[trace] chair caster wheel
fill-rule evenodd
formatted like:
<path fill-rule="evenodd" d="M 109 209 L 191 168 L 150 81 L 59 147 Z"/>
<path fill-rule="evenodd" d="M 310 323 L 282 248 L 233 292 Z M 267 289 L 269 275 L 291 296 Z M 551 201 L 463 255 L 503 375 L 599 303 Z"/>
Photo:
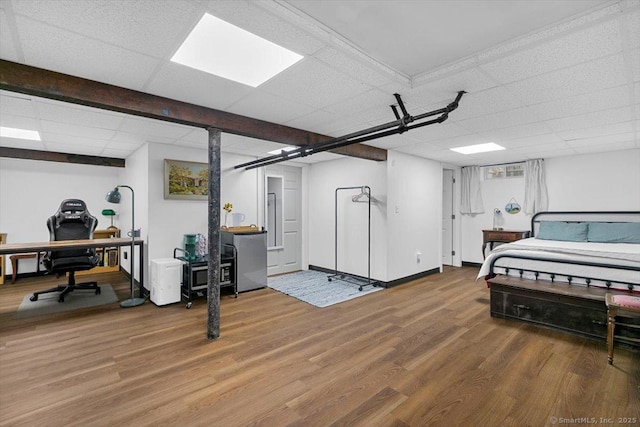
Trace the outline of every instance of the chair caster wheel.
<path fill-rule="evenodd" d="M 38 299 L 38 295 L 33 295 L 29 298 L 30 300 L 31 301 L 37 301 Z"/>
<path fill-rule="evenodd" d="M 101 289 L 99 288 L 97 289 L 96 289 L 95 293 L 96 295 L 100 295 L 101 293 Z"/>
<path fill-rule="evenodd" d="M 362 291 L 363 289 L 363 288 L 361 285 L 359 288 L 359 291 Z"/>
<path fill-rule="evenodd" d="M 64 297 L 62 296 L 58 298 L 58 302 L 60 303 L 64 302 Z"/>
<path fill-rule="evenodd" d="M 186 309 L 190 309 L 192 305 L 192 302 L 188 302 L 186 305 Z"/>
<path fill-rule="evenodd" d="M 332 280 L 332 278 L 328 278 L 328 281 L 331 282 Z"/>

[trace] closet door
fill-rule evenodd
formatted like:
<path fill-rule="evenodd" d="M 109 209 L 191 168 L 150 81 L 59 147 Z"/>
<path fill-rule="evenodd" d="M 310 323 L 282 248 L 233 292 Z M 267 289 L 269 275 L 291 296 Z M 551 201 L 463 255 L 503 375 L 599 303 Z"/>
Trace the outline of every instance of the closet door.
<path fill-rule="evenodd" d="M 297 167 L 281 165 L 273 165 L 265 168 L 265 175 L 275 175 L 283 177 L 282 214 L 282 232 L 282 243 L 277 246 L 268 248 L 267 257 L 267 275 L 279 274 L 301 270 L 302 244 L 302 202 L 301 191 L 302 177 L 301 168 Z M 266 190 L 265 194 L 270 192 Z"/>

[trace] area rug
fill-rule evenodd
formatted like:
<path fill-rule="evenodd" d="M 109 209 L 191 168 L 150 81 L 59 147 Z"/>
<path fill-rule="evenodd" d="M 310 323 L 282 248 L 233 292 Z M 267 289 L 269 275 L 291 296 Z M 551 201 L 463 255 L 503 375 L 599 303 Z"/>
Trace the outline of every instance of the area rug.
<path fill-rule="evenodd" d="M 13 316 L 14 319 L 18 319 L 79 309 L 114 303 L 119 301 L 111 285 L 104 285 L 100 284 L 101 293 L 96 296 L 95 291 L 81 290 L 74 291 L 66 295 L 64 302 L 59 303 L 58 300 L 59 293 L 55 292 L 47 294 L 40 294 L 37 301 L 30 301 L 31 293 L 25 296 L 17 311 Z"/>
<path fill-rule="evenodd" d="M 362 291 L 358 291 L 359 285 L 335 279 L 328 281 L 329 274 L 313 270 L 309 270 L 273 277 L 268 279 L 268 287 L 317 307 L 325 307 L 383 290 L 385 288 L 373 286 L 364 286 Z"/>

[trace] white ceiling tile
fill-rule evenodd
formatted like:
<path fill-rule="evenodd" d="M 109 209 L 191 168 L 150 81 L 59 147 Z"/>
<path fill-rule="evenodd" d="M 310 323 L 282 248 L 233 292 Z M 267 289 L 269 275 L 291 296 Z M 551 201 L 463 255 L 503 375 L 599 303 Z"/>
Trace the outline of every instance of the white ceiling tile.
<path fill-rule="evenodd" d="M 471 132 L 476 132 L 481 133 L 491 130 L 500 129 L 536 122 L 539 120 L 532 114 L 528 108 L 524 107 L 501 112 L 495 113 L 480 117 L 460 121 L 456 121 L 457 124 L 465 128 Z"/>
<path fill-rule="evenodd" d="M 417 142 L 411 138 L 405 133 L 403 134 L 398 134 L 385 137 L 377 139 L 367 142 L 367 144 L 373 146 L 385 149 L 396 149 L 396 148 L 415 144 Z"/>
<path fill-rule="evenodd" d="M 337 114 L 319 109 L 308 114 L 288 121 L 283 124 L 292 127 L 322 134 L 324 132 L 318 124 L 325 124 L 339 117 Z"/>
<path fill-rule="evenodd" d="M 322 108 L 364 93 L 372 89 L 372 87 L 364 84 L 346 75 L 335 70 L 321 62 L 312 58 L 308 58 L 299 62 L 260 86 L 264 90 L 295 102 L 304 103 L 313 107 Z"/>
<path fill-rule="evenodd" d="M 600 126 L 585 128 L 561 132 L 557 132 L 558 135 L 566 141 L 610 135 L 620 134 L 634 132 L 633 122 L 629 121 L 615 124 Z"/>
<path fill-rule="evenodd" d="M 562 143 L 565 141 L 553 132 L 549 134 L 545 134 L 532 136 L 521 138 L 516 138 L 503 141 L 502 140 L 498 140 L 499 143 L 507 148 L 512 148 L 542 145 L 552 146 L 552 144 L 557 144 Z"/>
<path fill-rule="evenodd" d="M 236 82 L 222 78 L 172 62 L 165 62 L 147 85 L 146 90 L 153 94 L 181 101 L 216 109 L 224 110 L 243 97 L 252 92 L 253 88 Z"/>
<path fill-rule="evenodd" d="M 41 128 L 44 134 L 50 134 L 67 135 L 72 137 L 87 138 L 93 138 L 103 140 L 109 140 L 117 133 L 112 129 L 103 129 L 92 127 L 75 124 L 64 123 L 47 120 L 40 120 Z"/>
<path fill-rule="evenodd" d="M 268 2 L 261 2 L 241 0 L 213 0 L 206 3 L 208 12 L 230 23 L 253 33 L 265 39 L 305 56 L 310 56 L 324 47 L 325 43 L 314 37 L 294 23 L 293 24 L 271 13 Z"/>
<path fill-rule="evenodd" d="M 20 129 L 40 131 L 41 129 L 38 120 L 31 117 L 22 116 L 10 114 L 2 113 L 0 116 L 0 125 L 7 127 L 15 128 Z"/>
<path fill-rule="evenodd" d="M 44 142 L 40 141 L 20 139 L 12 138 L 0 137 L 0 146 L 4 147 L 25 149 L 34 150 L 45 150 L 46 148 Z"/>
<path fill-rule="evenodd" d="M 45 144 L 48 151 L 58 152 L 63 153 L 69 153 L 85 155 L 96 156 L 101 155 L 105 146 L 78 145 L 74 144 L 52 143 L 48 142 Z"/>
<path fill-rule="evenodd" d="M 640 81 L 640 49 L 634 49 L 636 50 L 629 51 L 627 55 L 628 55 L 628 60 L 631 65 L 632 74 L 632 78 L 634 82 Z"/>
<path fill-rule="evenodd" d="M 30 65 L 89 79 L 132 89 L 140 90 L 159 62 L 157 59 L 96 40 L 87 38 L 72 32 L 66 31 L 25 18 L 17 17 L 17 24 L 25 59 Z"/>
<path fill-rule="evenodd" d="M 227 108 L 226 111 L 258 119 L 281 124 L 289 120 L 293 117 L 298 117 L 310 113 L 316 109 L 304 104 L 296 103 L 261 90 L 257 89 Z"/>
<path fill-rule="evenodd" d="M 36 112 L 33 101 L 30 96 L 8 91 L 0 91 L 0 112 L 3 114 L 9 114 L 17 116 L 36 117 Z"/>
<path fill-rule="evenodd" d="M 415 143 L 395 148 L 393 149 L 407 154 L 417 155 L 422 157 L 436 154 L 443 151 L 451 151 L 449 150 L 444 150 L 440 147 L 426 143 Z"/>
<path fill-rule="evenodd" d="M 521 162 L 529 158 L 523 153 L 511 150 L 503 150 L 494 152 L 480 153 L 474 154 L 470 156 L 474 161 L 467 164 L 484 165 L 489 165 L 499 163 Z"/>
<path fill-rule="evenodd" d="M 596 59 L 605 56 L 620 52 L 622 47 L 619 25 L 617 19 L 610 19 L 583 30 L 552 40 L 529 49 L 524 50 L 480 66 L 484 70 L 501 83 L 509 83 Z"/>
<path fill-rule="evenodd" d="M 635 11 L 632 11 L 626 14 L 626 17 L 621 19 L 626 19 L 626 25 L 628 33 L 628 48 L 635 48 L 640 47 L 640 9 L 636 9 Z"/>
<path fill-rule="evenodd" d="M 126 116 L 120 128 L 121 131 L 146 135 L 150 137 L 162 137 L 175 140 L 184 137 L 193 130 L 193 127 L 151 119 L 140 117 Z"/>
<path fill-rule="evenodd" d="M 621 122 L 629 121 L 633 119 L 633 110 L 630 106 L 601 111 L 599 111 L 576 116 L 550 120 L 545 122 L 553 131 L 560 132 L 605 125 L 613 124 Z"/>
<path fill-rule="evenodd" d="M 396 100 L 392 93 L 385 92 L 376 88 L 372 89 L 350 98 L 333 104 L 328 105 L 322 109 L 344 116 L 352 115 L 364 110 L 371 110 L 376 109 L 384 112 L 388 122 L 395 120 L 392 110 L 389 105 L 395 104 Z"/>
<path fill-rule="evenodd" d="M 44 120 L 72 124 L 82 124 L 82 126 L 104 129 L 117 129 L 122 123 L 125 117 L 123 114 L 115 113 L 105 110 L 95 109 L 57 101 L 49 100 L 39 100 L 35 102 L 36 108 L 39 117 Z"/>
<path fill-rule="evenodd" d="M 624 150 L 636 148 L 636 145 L 634 141 L 624 141 L 620 142 L 609 143 L 602 145 L 591 145 L 575 146 L 574 148 L 576 152 L 581 154 L 602 152 L 606 152 Z"/>
<path fill-rule="evenodd" d="M 420 99 L 414 99 L 414 93 L 418 98 L 424 90 L 433 97 L 430 99 L 422 98 L 422 100 L 431 103 L 439 101 L 446 101 L 451 102 L 456 96 L 459 91 L 465 91 L 471 94 L 482 91 L 497 86 L 497 82 L 477 68 L 472 68 L 457 73 L 439 78 L 435 80 L 423 83 L 418 81 L 414 81 L 414 92 L 409 93 L 406 99 L 419 105 L 426 105 L 420 102 Z"/>
<path fill-rule="evenodd" d="M 563 69 L 540 75 L 524 80 L 509 84 L 505 86 L 517 97 L 528 105 L 574 96 L 607 88 L 614 87 L 627 83 L 626 73 L 622 53 L 602 58 Z"/>
<path fill-rule="evenodd" d="M 11 24 L 6 12 L 3 8 L 0 8 L 0 57 L 3 59 L 16 62 L 20 62 L 20 55 L 18 51 L 18 43 L 14 40 L 12 31 L 11 30 Z"/>
<path fill-rule="evenodd" d="M 134 1 L 120 0 L 101 1 L 49 0 L 14 1 L 14 13 L 35 17 L 48 24 L 62 28 L 73 28 L 76 33 L 114 45 L 127 48 L 144 54 L 161 58 L 173 53 L 178 46 L 178 39 L 186 36 L 185 31 L 194 25 L 202 15 L 196 2 L 187 2 L 180 0 L 138 0 Z"/>
<path fill-rule="evenodd" d="M 493 129 L 481 132 L 479 133 L 491 141 L 500 143 L 504 142 L 507 143 L 512 140 L 528 137 L 533 137 L 540 135 L 550 134 L 552 130 L 550 127 L 543 123 L 531 123 L 500 129 Z"/>
<path fill-rule="evenodd" d="M 495 87 L 479 92 L 471 93 L 463 95 L 456 110 L 450 114 L 450 120 L 457 121 L 482 116 L 489 114 L 525 106 L 517 99 L 508 90 L 503 87 Z"/>
<path fill-rule="evenodd" d="M 477 134 L 470 134 L 451 138 L 429 141 L 429 144 L 443 148 L 447 149 L 490 142 L 492 142 L 486 138 Z"/>
<path fill-rule="evenodd" d="M 106 143 L 106 149 L 110 149 L 116 151 L 126 152 L 130 153 L 137 150 L 144 144 L 144 140 L 140 139 L 133 138 L 129 139 L 121 136 L 125 133 L 120 132 L 119 134 L 120 136 L 111 140 Z"/>
<path fill-rule="evenodd" d="M 542 120 L 546 120 L 574 116 L 591 112 L 600 111 L 630 105 L 631 101 L 630 91 L 627 84 L 625 85 L 609 88 L 580 95 L 556 100 L 535 105 L 529 107 L 533 114 L 534 114 Z"/>
<path fill-rule="evenodd" d="M 628 132 L 630 133 L 625 133 L 610 135 L 578 139 L 567 141 L 568 145 L 574 148 L 597 145 L 598 146 L 603 146 L 607 144 L 621 143 L 626 142 L 634 142 L 635 138 L 635 132 Z"/>
<path fill-rule="evenodd" d="M 333 68 L 339 70 L 364 83 L 373 86 L 383 86 L 391 82 L 393 78 L 375 70 L 370 66 L 366 65 L 342 52 L 332 47 L 326 47 L 315 54 L 314 58 L 322 61 Z"/>
<path fill-rule="evenodd" d="M 204 147 L 208 146 L 208 138 L 209 138 L 207 130 L 199 128 L 191 128 L 193 129 L 179 140 L 181 142 L 193 142 L 198 144 L 202 144 Z M 223 138 L 227 135 L 226 133 L 220 137 Z"/>
<path fill-rule="evenodd" d="M 105 157 L 120 158 L 126 159 L 132 152 L 132 150 L 125 150 L 115 149 L 107 147 L 103 149 L 100 155 Z"/>
<path fill-rule="evenodd" d="M 564 152 L 573 150 L 571 146 L 565 142 L 556 142 L 552 143 L 544 144 L 540 144 L 529 146 L 517 147 L 510 149 L 513 151 L 524 154 L 532 155 L 536 155 L 540 153 L 548 153 L 556 151 L 560 151 Z"/>

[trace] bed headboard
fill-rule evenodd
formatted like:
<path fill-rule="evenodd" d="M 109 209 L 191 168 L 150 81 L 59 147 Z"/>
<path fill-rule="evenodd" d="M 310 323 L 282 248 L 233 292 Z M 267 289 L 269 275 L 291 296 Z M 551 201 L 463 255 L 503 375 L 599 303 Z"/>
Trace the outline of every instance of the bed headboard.
<path fill-rule="evenodd" d="M 540 221 L 578 222 L 640 222 L 640 211 L 554 211 L 540 212 L 533 215 L 531 222 L 531 238 L 537 234 L 539 227 Z"/>

